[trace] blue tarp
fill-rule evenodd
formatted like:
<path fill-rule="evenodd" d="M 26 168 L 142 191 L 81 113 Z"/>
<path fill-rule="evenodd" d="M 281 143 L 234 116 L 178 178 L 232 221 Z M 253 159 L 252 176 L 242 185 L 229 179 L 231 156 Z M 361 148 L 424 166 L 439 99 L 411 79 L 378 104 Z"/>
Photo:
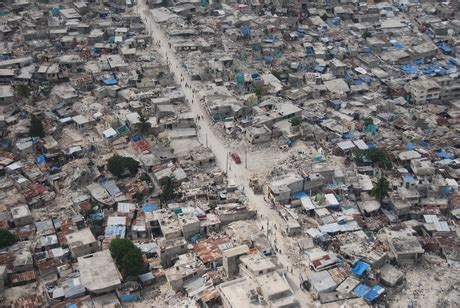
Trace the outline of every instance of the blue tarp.
<path fill-rule="evenodd" d="M 404 182 L 408 182 L 409 183 L 414 182 L 414 177 L 410 175 L 403 175 L 402 177 L 404 181 Z"/>
<path fill-rule="evenodd" d="M 353 290 L 353 293 L 362 298 L 371 290 L 371 288 L 365 285 L 361 285 L 363 284 L 359 285 Z"/>
<path fill-rule="evenodd" d="M 111 225 L 112 226 L 107 226 L 105 229 L 105 236 L 109 236 L 112 237 L 114 236 L 120 238 L 125 238 L 126 231 L 126 227 L 125 226 Z"/>
<path fill-rule="evenodd" d="M 45 160 L 45 156 L 43 155 L 38 155 L 36 158 L 36 163 L 40 165 L 40 164 L 44 164 L 46 162 Z"/>
<path fill-rule="evenodd" d="M 416 74 L 418 70 L 419 69 L 415 66 L 409 65 L 411 64 L 407 64 L 405 65 L 400 68 L 401 72 L 405 73 L 406 74 Z"/>
<path fill-rule="evenodd" d="M 115 85 L 119 82 L 115 79 L 114 78 L 110 79 L 107 79 L 103 80 L 103 83 L 106 85 Z"/>
<path fill-rule="evenodd" d="M 261 80 L 261 77 L 259 73 L 252 73 L 251 76 L 252 79 L 255 80 Z"/>
<path fill-rule="evenodd" d="M 410 151 L 414 150 L 415 149 L 415 145 L 412 143 L 408 143 L 406 146 L 407 150 Z"/>
<path fill-rule="evenodd" d="M 244 36 L 250 36 L 251 32 L 251 31 L 250 27 L 246 26 L 242 26 L 241 28 L 240 26 L 240 33 Z"/>
<path fill-rule="evenodd" d="M 89 215 L 90 219 L 90 220 L 95 221 L 103 220 L 104 218 L 104 213 L 102 212 L 95 212 L 97 213 L 93 213 Z"/>
<path fill-rule="evenodd" d="M 314 70 L 317 72 L 322 73 L 325 71 L 326 67 L 326 66 L 322 64 L 317 64 L 319 65 L 316 65 Z"/>
<path fill-rule="evenodd" d="M 65 306 L 67 308 L 78 308 L 78 306 L 74 303 L 72 303 Z"/>
<path fill-rule="evenodd" d="M 373 149 L 377 148 L 377 145 L 375 144 L 367 144 L 369 149 Z"/>
<path fill-rule="evenodd" d="M 314 50 L 313 47 L 307 47 L 306 50 L 306 54 L 309 55 L 313 55 L 314 54 Z"/>
<path fill-rule="evenodd" d="M 159 206 L 155 204 L 151 203 L 147 203 L 143 205 L 143 209 L 144 213 L 151 212 L 155 211 L 159 209 Z"/>
<path fill-rule="evenodd" d="M 453 159 L 455 158 L 453 154 L 451 153 L 449 153 L 443 150 L 436 150 L 435 152 L 437 156 L 443 159 Z"/>
<path fill-rule="evenodd" d="M 437 66 L 432 65 L 427 68 L 423 70 L 424 74 L 429 75 L 443 75 L 441 76 L 447 75 L 447 70 L 444 69 L 444 68 Z"/>
<path fill-rule="evenodd" d="M 375 301 L 383 294 L 385 290 L 381 285 L 377 284 L 378 285 L 375 285 L 365 294 L 364 299 L 369 302 L 371 303 Z"/>
<path fill-rule="evenodd" d="M 459 65 L 457 60 L 455 58 L 451 57 L 450 56 L 448 60 L 449 62 L 450 63 L 454 65 Z"/>
<path fill-rule="evenodd" d="M 307 193 L 303 192 L 297 192 L 293 194 L 293 199 L 300 199 L 304 197 L 307 197 L 308 195 Z"/>
<path fill-rule="evenodd" d="M 123 302 L 135 302 L 139 300 L 139 296 L 136 294 L 124 294 L 120 296 L 120 301 Z"/>
<path fill-rule="evenodd" d="M 131 137 L 131 141 L 134 142 L 138 142 L 144 139 L 142 135 L 134 135 Z"/>
<path fill-rule="evenodd" d="M 357 261 L 353 267 L 352 270 L 352 272 L 354 275 L 361 276 L 365 273 L 368 272 L 370 268 L 369 264 L 366 263 L 361 261 Z"/>

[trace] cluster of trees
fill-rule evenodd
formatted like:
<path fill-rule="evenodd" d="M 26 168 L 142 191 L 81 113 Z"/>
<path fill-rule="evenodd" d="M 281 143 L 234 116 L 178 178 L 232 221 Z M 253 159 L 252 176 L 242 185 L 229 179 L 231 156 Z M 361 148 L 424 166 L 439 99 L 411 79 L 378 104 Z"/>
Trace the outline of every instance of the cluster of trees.
<path fill-rule="evenodd" d="M 41 120 L 37 117 L 34 115 L 32 115 L 31 118 L 31 123 L 29 131 L 30 136 L 33 137 L 38 137 L 42 138 L 45 136 L 44 127 Z"/>
<path fill-rule="evenodd" d="M 142 254 L 140 249 L 133 244 L 130 240 L 126 239 L 115 239 L 110 242 L 109 249 L 112 255 L 119 270 L 124 277 L 136 276 L 140 274 L 143 270 L 144 266 L 144 262 Z"/>
<path fill-rule="evenodd" d="M 6 230 L 2 229 L 0 229 L 0 248 L 2 248 L 7 247 L 12 245 L 16 242 L 16 238 L 13 234 Z"/>
<path fill-rule="evenodd" d="M 355 161 L 357 165 L 362 165 L 364 162 L 369 161 L 374 165 L 385 170 L 389 170 L 392 168 L 392 164 L 387 155 L 383 150 L 376 148 L 372 148 L 374 149 L 370 149 L 357 153 L 355 157 Z"/>
<path fill-rule="evenodd" d="M 174 180 L 170 177 L 169 177 L 162 179 L 160 182 L 160 186 L 162 190 L 162 191 L 159 196 L 160 200 L 161 203 L 164 204 L 169 201 L 175 199 L 176 195 L 174 187 Z"/>
<path fill-rule="evenodd" d="M 108 161 L 107 165 L 107 169 L 113 174 L 118 177 L 129 176 L 135 175 L 137 173 L 139 165 L 139 162 L 138 162 L 132 158 L 128 157 L 121 156 L 114 154 Z"/>

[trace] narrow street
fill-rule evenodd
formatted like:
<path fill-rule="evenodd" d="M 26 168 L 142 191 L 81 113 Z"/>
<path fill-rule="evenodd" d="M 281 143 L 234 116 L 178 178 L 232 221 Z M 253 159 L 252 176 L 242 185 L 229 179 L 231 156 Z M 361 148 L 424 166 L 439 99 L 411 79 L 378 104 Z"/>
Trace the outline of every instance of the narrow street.
<path fill-rule="evenodd" d="M 217 163 L 222 170 L 226 170 L 227 158 L 228 153 L 234 151 L 234 149 L 228 148 L 214 132 L 207 113 L 201 104 L 197 93 L 192 93 L 193 84 L 174 52 L 169 46 L 167 38 L 156 22 L 143 0 L 139 0 L 137 4 L 136 11 L 140 15 L 152 37 L 155 45 L 160 43 L 159 52 L 168 62 L 171 71 L 174 75 L 177 84 L 180 84 L 182 91 L 183 91 L 193 113 L 202 119 L 198 121 L 199 129 L 198 134 L 200 142 L 204 145 L 208 144 L 215 154 Z M 249 206 L 256 209 L 259 216 L 264 217 L 258 219 L 260 225 L 266 227 L 268 219 L 273 236 L 269 238 L 272 243 L 274 238 L 277 237 L 277 256 L 286 271 L 289 280 L 293 282 L 293 289 L 298 299 L 302 306 L 308 306 L 312 301 L 310 294 L 300 290 L 299 285 L 300 268 L 290 258 L 287 253 L 290 248 L 288 247 L 293 247 L 293 253 L 298 253 L 297 247 L 294 247 L 292 239 L 283 235 L 284 222 L 280 215 L 266 203 L 262 195 L 255 195 L 249 185 L 249 179 L 254 171 L 256 174 L 257 169 L 251 170 L 250 163 L 246 169 L 245 165 L 245 157 L 244 153 L 239 153 L 242 160 L 242 164 L 235 164 L 229 157 L 228 162 L 230 167 L 228 173 L 228 178 L 234 180 L 240 187 L 244 186 L 244 191 L 248 199 Z M 276 225 L 276 231 L 272 226 Z"/>

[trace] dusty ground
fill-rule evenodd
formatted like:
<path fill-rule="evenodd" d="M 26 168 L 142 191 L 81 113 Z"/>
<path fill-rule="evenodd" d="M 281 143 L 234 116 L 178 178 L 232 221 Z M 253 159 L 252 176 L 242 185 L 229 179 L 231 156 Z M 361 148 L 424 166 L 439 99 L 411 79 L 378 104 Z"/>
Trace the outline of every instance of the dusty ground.
<path fill-rule="evenodd" d="M 415 307 L 459 307 L 460 299 L 460 264 L 448 266 L 447 261 L 435 255 L 426 254 L 424 259 L 418 266 L 403 267 L 402 269 L 406 274 L 406 284 L 400 293 L 396 294 L 389 303 L 391 307 L 405 308 L 411 304 Z"/>

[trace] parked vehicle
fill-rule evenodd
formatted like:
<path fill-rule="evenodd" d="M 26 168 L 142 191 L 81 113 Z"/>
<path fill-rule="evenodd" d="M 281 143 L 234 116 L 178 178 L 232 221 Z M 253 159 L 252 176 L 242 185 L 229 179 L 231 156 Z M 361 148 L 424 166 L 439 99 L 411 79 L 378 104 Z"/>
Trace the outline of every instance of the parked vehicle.
<path fill-rule="evenodd" d="M 238 154 L 239 153 L 233 152 L 231 153 L 231 157 L 236 164 L 240 164 L 241 162 L 241 160 Z"/>

